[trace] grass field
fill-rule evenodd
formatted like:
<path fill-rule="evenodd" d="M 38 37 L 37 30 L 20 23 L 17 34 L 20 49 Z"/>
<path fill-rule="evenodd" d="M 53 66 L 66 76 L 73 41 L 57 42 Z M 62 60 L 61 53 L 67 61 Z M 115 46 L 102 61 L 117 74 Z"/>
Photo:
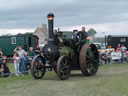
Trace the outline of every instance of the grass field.
<path fill-rule="evenodd" d="M 30 75 L 21 76 L 19 77 L 13 76 L 9 78 L 0 78 L 0 96 L 128 96 L 128 64 L 114 64 L 112 65 L 104 65 L 100 67 L 99 66 L 99 70 L 95 76 L 89 77 L 84 77 L 81 73 L 80 71 L 72 71 L 72 74 L 69 80 L 62 81 L 58 79 L 57 75 L 53 72 L 47 72 L 43 79 L 39 80 L 34 80 L 32 76 Z M 10 71 L 15 71 L 11 68 L 12 70 Z M 14 66 L 9 66 L 12 67 Z"/>

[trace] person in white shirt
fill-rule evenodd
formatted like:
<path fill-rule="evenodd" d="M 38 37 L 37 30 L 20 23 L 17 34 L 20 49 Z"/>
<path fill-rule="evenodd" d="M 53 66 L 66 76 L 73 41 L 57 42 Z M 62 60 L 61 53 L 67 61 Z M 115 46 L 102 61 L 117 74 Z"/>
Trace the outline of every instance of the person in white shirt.
<path fill-rule="evenodd" d="M 13 57 L 15 70 L 16 72 L 16 76 L 19 76 L 19 68 L 20 58 L 18 54 L 19 53 L 15 53 Z"/>
<path fill-rule="evenodd" d="M 122 44 L 121 48 L 122 60 L 123 63 L 124 61 L 124 57 L 126 49 L 127 48 L 123 45 Z"/>

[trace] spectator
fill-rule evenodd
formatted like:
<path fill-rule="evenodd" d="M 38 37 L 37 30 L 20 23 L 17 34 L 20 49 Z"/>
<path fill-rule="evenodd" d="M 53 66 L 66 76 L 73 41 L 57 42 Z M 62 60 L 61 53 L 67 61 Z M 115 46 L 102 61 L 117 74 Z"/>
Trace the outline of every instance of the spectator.
<path fill-rule="evenodd" d="M 12 76 L 10 75 L 11 73 L 7 65 L 7 60 L 4 58 L 3 57 L 1 64 L 1 72 L 3 72 L 3 76 L 5 77 Z"/>
<path fill-rule="evenodd" d="M 126 56 L 126 61 L 128 64 L 128 50 L 127 48 L 125 52 Z"/>
<path fill-rule="evenodd" d="M 26 58 L 26 62 L 27 72 L 31 67 L 32 60 L 35 55 L 35 50 L 34 52 L 33 47 L 30 47 L 29 50 L 28 54 L 28 58 Z"/>
<path fill-rule="evenodd" d="M 101 51 L 99 49 L 99 66 L 103 65 L 102 64 L 101 57 Z"/>
<path fill-rule="evenodd" d="M 2 64 L 0 62 L 0 75 L 3 73 L 4 69 Z"/>
<path fill-rule="evenodd" d="M 34 53 L 33 47 L 30 47 L 29 50 L 28 55 L 31 59 L 32 58 L 35 56 L 35 51 Z"/>
<path fill-rule="evenodd" d="M 20 72 L 25 73 L 26 73 L 26 67 L 24 61 L 24 57 L 26 56 L 26 52 L 23 50 L 21 46 L 17 46 L 14 50 L 14 52 L 17 52 L 20 58 L 19 69 Z"/>
<path fill-rule="evenodd" d="M 27 52 L 26 54 L 27 54 L 24 58 L 24 65 L 25 63 L 26 71 L 27 71 L 26 74 L 28 73 L 28 66 L 32 65 L 31 64 L 30 62 L 32 61 L 32 58 L 28 56 Z"/>
<path fill-rule="evenodd" d="M 127 52 L 125 50 L 124 57 L 124 62 L 127 62 Z"/>
<path fill-rule="evenodd" d="M 117 58 L 117 63 L 121 63 L 121 59 L 122 55 L 121 53 L 121 49 L 115 51 L 121 54 L 119 55 L 121 56 L 118 60 Z"/>
<path fill-rule="evenodd" d="M 116 50 L 118 51 L 121 51 L 121 45 L 119 43 Z"/>
<path fill-rule="evenodd" d="M 35 54 L 38 55 L 40 53 L 40 49 L 38 44 L 37 47 L 35 50 Z"/>
<path fill-rule="evenodd" d="M 108 63 L 111 64 L 112 64 L 112 59 L 111 54 L 113 51 L 112 49 L 108 54 L 107 58 L 108 56 Z"/>
<path fill-rule="evenodd" d="M 14 61 L 14 65 L 16 73 L 16 76 L 19 76 L 19 68 L 20 58 L 18 54 L 19 53 L 15 53 L 13 57 Z"/>
<path fill-rule="evenodd" d="M 2 52 L 1 48 L 0 50 L 0 61 L 1 63 L 3 53 Z"/>
<path fill-rule="evenodd" d="M 123 63 L 124 61 L 124 57 L 126 48 L 123 44 L 121 47 L 121 51 L 122 59 L 121 57 Z"/>
<path fill-rule="evenodd" d="M 105 65 L 106 64 L 107 64 L 108 59 L 107 56 L 107 51 L 103 52 L 105 53 L 101 53 L 101 57 L 100 57 L 102 61 L 103 59 Z"/>

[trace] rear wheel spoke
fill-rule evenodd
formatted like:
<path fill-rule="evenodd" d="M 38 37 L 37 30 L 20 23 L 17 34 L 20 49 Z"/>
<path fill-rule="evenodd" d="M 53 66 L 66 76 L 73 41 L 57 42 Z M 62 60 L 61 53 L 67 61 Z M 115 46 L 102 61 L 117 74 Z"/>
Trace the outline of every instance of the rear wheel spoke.
<path fill-rule="evenodd" d="M 93 54 L 96 54 L 97 53 L 97 49 L 96 51 L 93 51 Z"/>
<path fill-rule="evenodd" d="M 87 61 L 87 64 L 91 62 L 91 60 L 89 58 Z"/>
<path fill-rule="evenodd" d="M 98 61 L 97 60 L 93 60 L 93 62 L 97 63 Z"/>

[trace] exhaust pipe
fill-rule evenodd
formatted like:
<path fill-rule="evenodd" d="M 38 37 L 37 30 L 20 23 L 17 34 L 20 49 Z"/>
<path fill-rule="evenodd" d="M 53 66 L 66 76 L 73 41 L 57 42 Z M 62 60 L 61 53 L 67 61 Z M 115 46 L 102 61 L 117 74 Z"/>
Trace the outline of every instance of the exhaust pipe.
<path fill-rule="evenodd" d="M 51 43 L 53 44 L 54 40 L 53 28 L 53 24 L 54 14 L 53 13 L 49 13 L 47 16 L 48 20 L 48 36 L 49 34 L 48 44 Z"/>

